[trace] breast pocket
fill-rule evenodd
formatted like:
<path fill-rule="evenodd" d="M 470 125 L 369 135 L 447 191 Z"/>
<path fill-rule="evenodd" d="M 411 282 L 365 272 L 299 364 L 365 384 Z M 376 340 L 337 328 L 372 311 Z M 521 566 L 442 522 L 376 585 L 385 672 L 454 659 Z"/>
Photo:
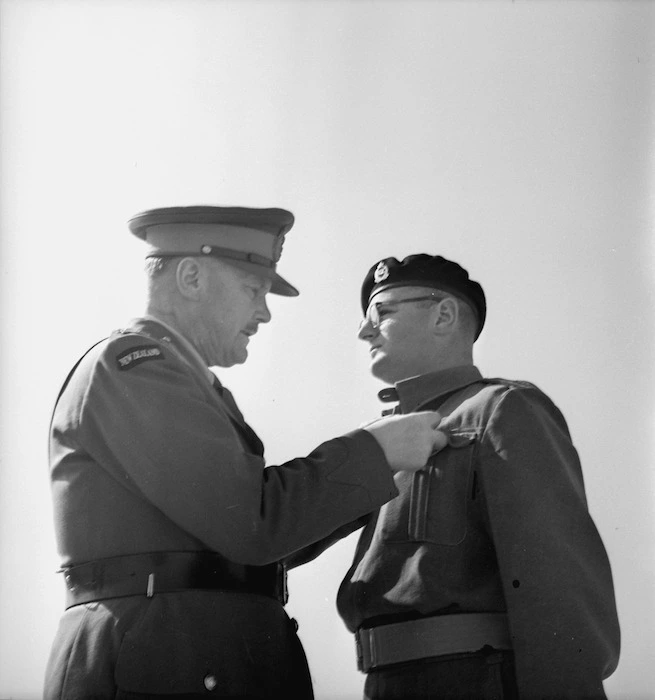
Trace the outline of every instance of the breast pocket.
<path fill-rule="evenodd" d="M 428 468 L 414 473 L 400 472 L 396 480 L 400 493 L 398 497 L 383 507 L 380 514 L 382 536 L 388 542 L 424 542 L 442 545 L 457 545 L 466 537 L 468 509 L 474 486 L 473 462 L 476 445 L 476 432 L 450 432 L 448 446 L 431 459 Z"/>

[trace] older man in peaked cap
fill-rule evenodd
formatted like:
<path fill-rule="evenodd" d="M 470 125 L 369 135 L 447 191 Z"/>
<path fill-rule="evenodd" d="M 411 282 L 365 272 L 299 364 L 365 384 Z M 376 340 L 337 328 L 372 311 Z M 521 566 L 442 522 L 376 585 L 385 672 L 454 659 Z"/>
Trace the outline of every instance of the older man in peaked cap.
<path fill-rule="evenodd" d="M 372 700 L 453 700 L 605 698 L 602 682 L 616 668 L 619 652 L 619 629 L 610 567 L 603 544 L 588 511 L 580 463 L 561 412 L 545 394 L 528 382 L 483 378 L 473 363 L 473 345 L 486 323 L 486 299 L 482 288 L 461 266 L 442 257 L 422 254 L 376 261 L 364 279 L 361 300 L 364 316 L 358 336 L 370 346 L 371 373 L 391 386 L 379 393 L 397 415 L 430 409 L 441 412 L 448 443 L 423 470 L 395 476 L 400 495 L 369 518 L 360 539 L 353 564 L 337 595 L 340 614 L 357 639 L 360 669 L 366 673 L 365 697 Z"/>
<path fill-rule="evenodd" d="M 319 445 L 310 455 L 264 470 L 263 446 L 228 392 L 208 367 L 226 367 L 246 361 L 249 342 L 260 324 L 271 320 L 266 301 L 268 292 L 290 296 L 299 292 L 276 272 L 284 237 L 294 223 L 292 213 L 281 209 L 195 206 L 150 210 L 131 219 L 129 228 L 148 245 L 148 311 L 88 350 L 68 375 L 54 409 L 50 440 L 51 475 L 56 533 L 67 591 L 67 605 L 52 648 L 45 683 L 45 698 L 63 700 L 162 698 L 312 698 L 311 680 L 294 624 L 285 613 L 285 557 L 386 503 L 397 494 L 392 475 L 400 469 L 414 470 L 424 466 L 431 452 L 445 444 L 436 411 L 379 421 Z"/>

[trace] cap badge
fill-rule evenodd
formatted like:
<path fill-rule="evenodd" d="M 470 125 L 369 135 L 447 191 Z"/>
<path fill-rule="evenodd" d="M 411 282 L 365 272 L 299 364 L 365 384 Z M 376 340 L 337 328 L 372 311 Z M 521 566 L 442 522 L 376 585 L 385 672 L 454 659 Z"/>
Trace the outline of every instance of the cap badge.
<path fill-rule="evenodd" d="M 383 281 L 388 278 L 389 274 L 389 269 L 387 265 L 384 261 L 380 261 L 375 270 L 374 275 L 374 282 L 379 283 Z"/>
<path fill-rule="evenodd" d="M 276 264 L 280 259 L 281 255 L 285 237 L 283 233 L 282 235 L 276 236 L 273 247 L 273 260 Z"/>

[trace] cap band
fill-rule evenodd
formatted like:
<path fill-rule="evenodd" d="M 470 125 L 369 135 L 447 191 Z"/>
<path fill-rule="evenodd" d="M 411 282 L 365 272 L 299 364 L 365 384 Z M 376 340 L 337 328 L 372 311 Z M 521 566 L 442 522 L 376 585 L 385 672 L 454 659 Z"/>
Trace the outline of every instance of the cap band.
<path fill-rule="evenodd" d="M 198 224 L 192 223 L 159 224 L 145 227 L 145 240 L 149 247 L 147 256 L 188 254 L 197 255 L 223 252 L 226 257 L 232 257 L 229 253 L 237 253 L 234 258 L 248 260 L 248 255 L 254 256 L 252 262 L 274 266 L 275 262 L 275 246 L 277 236 L 259 230 L 222 224 Z M 208 246 L 211 250 L 207 251 Z"/>

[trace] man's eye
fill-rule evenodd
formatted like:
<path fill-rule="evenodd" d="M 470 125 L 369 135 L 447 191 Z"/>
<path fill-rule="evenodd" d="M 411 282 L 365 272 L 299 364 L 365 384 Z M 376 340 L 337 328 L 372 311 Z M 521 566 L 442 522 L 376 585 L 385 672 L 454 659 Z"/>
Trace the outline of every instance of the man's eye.
<path fill-rule="evenodd" d="M 392 310 L 389 308 L 379 307 L 378 310 L 378 314 L 379 318 L 382 318 L 389 314 Z"/>

